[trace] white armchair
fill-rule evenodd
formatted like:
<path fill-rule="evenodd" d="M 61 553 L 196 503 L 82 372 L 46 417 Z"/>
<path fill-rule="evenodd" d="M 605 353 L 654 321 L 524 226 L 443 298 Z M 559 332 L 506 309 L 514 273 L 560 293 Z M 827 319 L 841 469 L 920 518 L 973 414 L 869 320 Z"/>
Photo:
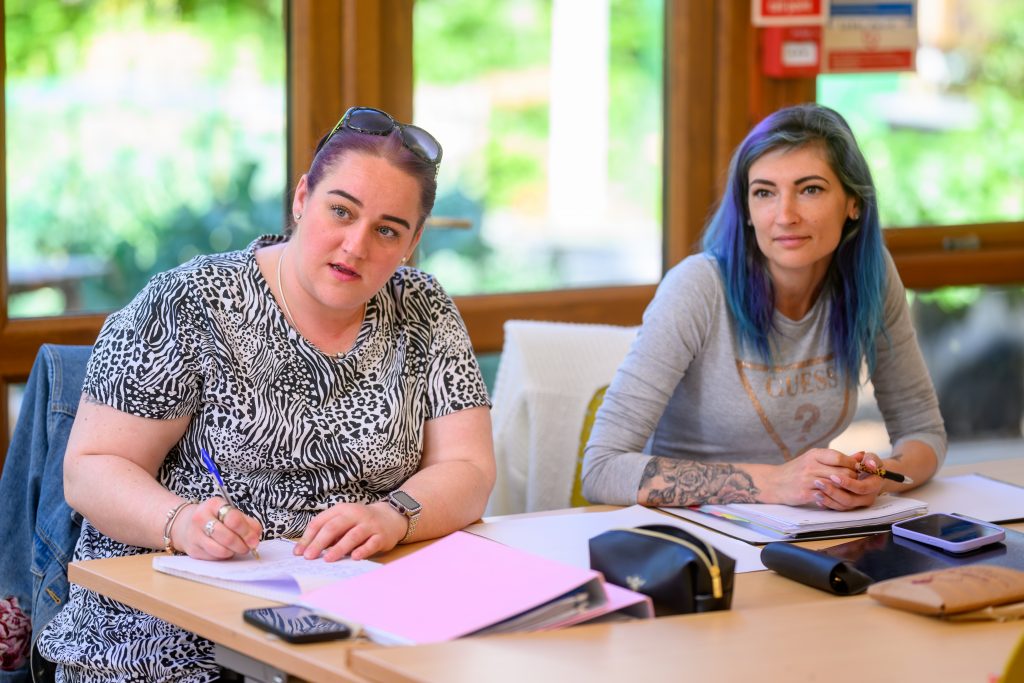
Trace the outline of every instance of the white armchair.
<path fill-rule="evenodd" d="M 511 320 L 504 325 L 505 339 L 495 382 L 492 415 L 497 465 L 497 480 L 487 508 L 487 515 L 520 513 L 569 507 L 580 446 L 580 436 L 587 408 L 596 391 L 609 383 L 636 335 L 638 327 Z"/>

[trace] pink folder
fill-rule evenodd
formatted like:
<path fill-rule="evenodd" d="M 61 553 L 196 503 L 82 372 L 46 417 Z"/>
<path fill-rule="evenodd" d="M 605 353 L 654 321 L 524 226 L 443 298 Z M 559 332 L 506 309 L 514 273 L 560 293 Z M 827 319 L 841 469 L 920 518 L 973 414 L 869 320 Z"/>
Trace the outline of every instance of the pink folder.
<path fill-rule="evenodd" d="M 373 639 L 383 643 L 406 644 L 442 641 L 469 635 L 579 590 L 586 595 L 585 603 L 562 607 L 562 599 L 545 611 L 549 617 L 540 624 L 524 630 L 547 629 L 577 623 L 618 610 L 641 618 L 654 616 L 649 598 L 614 586 L 614 599 L 610 601 L 602 575 L 595 571 L 567 565 L 460 531 L 373 571 L 305 593 L 299 601 L 321 612 L 361 624 Z"/>

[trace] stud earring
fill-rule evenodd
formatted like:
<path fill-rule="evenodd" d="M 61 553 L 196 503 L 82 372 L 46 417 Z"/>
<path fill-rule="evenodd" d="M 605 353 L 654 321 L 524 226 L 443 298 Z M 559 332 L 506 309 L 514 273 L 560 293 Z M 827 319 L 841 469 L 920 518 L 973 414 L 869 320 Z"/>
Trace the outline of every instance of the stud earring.
<path fill-rule="evenodd" d="M 301 219 L 302 215 L 301 213 L 298 213 L 293 215 L 294 222 L 298 222 Z"/>
<path fill-rule="evenodd" d="M 406 257 L 403 257 L 400 262 L 400 265 L 404 265 L 407 263 L 408 259 L 407 255 Z"/>

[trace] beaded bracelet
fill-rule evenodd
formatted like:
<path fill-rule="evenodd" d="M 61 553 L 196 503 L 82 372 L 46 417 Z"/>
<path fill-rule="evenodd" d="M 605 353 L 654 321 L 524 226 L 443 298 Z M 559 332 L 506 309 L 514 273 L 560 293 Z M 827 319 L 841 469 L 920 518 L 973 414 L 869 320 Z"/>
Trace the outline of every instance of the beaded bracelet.
<path fill-rule="evenodd" d="M 174 547 L 171 538 L 171 530 L 174 522 L 179 514 L 185 507 L 195 502 L 190 500 L 185 500 L 173 508 L 168 511 L 166 518 L 167 519 L 163 533 L 163 542 L 164 544 L 163 551 L 173 555 L 179 552 Z"/>

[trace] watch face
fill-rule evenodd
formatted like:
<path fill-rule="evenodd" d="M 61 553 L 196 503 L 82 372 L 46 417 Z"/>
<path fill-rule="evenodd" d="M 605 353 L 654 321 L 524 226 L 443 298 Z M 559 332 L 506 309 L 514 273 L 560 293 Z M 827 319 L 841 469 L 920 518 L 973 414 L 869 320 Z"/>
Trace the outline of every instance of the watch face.
<path fill-rule="evenodd" d="M 419 511 L 420 505 L 416 500 L 403 491 L 399 490 L 391 493 L 390 497 L 409 512 L 414 514 Z"/>

